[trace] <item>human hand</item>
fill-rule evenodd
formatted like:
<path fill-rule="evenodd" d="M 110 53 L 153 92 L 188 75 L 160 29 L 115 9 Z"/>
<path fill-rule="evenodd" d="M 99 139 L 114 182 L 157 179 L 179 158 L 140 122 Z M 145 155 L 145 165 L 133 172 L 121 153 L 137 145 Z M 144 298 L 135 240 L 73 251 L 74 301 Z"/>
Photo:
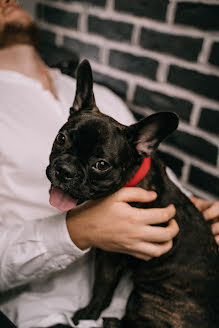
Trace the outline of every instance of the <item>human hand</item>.
<path fill-rule="evenodd" d="M 191 196 L 190 199 L 193 203 L 203 215 L 206 221 L 207 221 L 210 223 L 212 232 L 216 242 L 218 246 L 219 244 L 219 201 L 214 201 L 216 202 L 211 201 L 207 201 L 193 196 Z"/>
<path fill-rule="evenodd" d="M 173 244 L 173 239 L 177 234 L 179 230 L 177 223 L 173 218 L 176 211 L 173 205 L 163 208 L 142 209 L 133 207 L 126 202 L 150 202 L 156 199 L 157 196 L 155 192 L 151 192 L 137 187 L 130 187 L 121 189 L 112 195 L 100 200 L 88 201 L 72 210 L 67 214 L 67 227 L 72 241 L 81 249 L 85 249 L 89 247 L 97 247 L 108 251 L 124 253 L 140 258 L 144 260 L 148 260 L 153 257 L 158 257 L 170 250 Z M 168 221 L 167 227 L 153 226 L 155 224 L 160 224 Z"/>

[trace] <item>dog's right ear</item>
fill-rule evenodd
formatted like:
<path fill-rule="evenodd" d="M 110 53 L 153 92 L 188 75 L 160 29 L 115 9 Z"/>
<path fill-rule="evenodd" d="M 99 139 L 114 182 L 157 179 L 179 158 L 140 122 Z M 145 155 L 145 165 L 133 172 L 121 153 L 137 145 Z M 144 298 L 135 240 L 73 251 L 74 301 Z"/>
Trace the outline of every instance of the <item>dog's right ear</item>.
<path fill-rule="evenodd" d="M 92 70 L 90 64 L 88 60 L 83 60 L 81 64 L 79 66 L 77 72 L 77 78 L 76 93 L 73 105 L 70 109 L 70 115 L 77 111 L 85 110 L 99 111 L 96 105 L 94 96 L 93 91 L 93 81 Z"/>

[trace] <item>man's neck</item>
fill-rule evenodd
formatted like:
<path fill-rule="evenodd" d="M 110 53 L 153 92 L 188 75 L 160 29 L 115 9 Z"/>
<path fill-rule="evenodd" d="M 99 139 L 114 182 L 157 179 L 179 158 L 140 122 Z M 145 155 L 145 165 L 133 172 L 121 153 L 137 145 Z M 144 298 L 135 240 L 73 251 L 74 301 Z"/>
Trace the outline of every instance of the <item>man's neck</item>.
<path fill-rule="evenodd" d="M 31 78 L 38 80 L 42 85 L 46 89 L 52 92 L 52 94 L 56 97 L 55 93 L 50 76 L 49 75 L 47 66 L 46 66 L 35 49 L 32 45 L 25 45 L 19 45 L 11 46 L 6 48 L 0 49 L 0 70 L 8 70 L 15 71 L 24 75 Z"/>

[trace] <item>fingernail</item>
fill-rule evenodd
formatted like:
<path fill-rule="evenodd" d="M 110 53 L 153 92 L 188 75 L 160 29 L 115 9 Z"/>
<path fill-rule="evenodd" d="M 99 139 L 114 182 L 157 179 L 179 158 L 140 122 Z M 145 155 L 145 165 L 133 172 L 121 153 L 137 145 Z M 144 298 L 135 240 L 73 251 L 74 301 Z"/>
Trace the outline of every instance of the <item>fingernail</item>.
<path fill-rule="evenodd" d="M 149 191 L 147 192 L 149 196 L 154 198 L 157 197 L 157 193 L 153 191 Z"/>

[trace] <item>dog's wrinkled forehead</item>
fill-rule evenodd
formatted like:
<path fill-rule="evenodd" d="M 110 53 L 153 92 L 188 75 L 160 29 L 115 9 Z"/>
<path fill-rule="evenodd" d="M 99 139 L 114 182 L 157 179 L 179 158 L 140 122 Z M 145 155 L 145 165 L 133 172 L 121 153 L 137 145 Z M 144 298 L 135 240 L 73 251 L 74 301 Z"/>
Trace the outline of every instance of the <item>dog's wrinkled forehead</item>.
<path fill-rule="evenodd" d="M 83 112 L 71 116 L 68 121 L 63 127 L 60 132 L 67 134 L 69 141 L 74 150 L 82 151 L 88 156 L 104 146 L 106 150 L 107 149 L 111 148 L 115 137 L 118 138 L 118 131 L 122 130 L 122 126 L 111 118 L 101 113 L 97 113 L 86 112 L 88 113 Z"/>

